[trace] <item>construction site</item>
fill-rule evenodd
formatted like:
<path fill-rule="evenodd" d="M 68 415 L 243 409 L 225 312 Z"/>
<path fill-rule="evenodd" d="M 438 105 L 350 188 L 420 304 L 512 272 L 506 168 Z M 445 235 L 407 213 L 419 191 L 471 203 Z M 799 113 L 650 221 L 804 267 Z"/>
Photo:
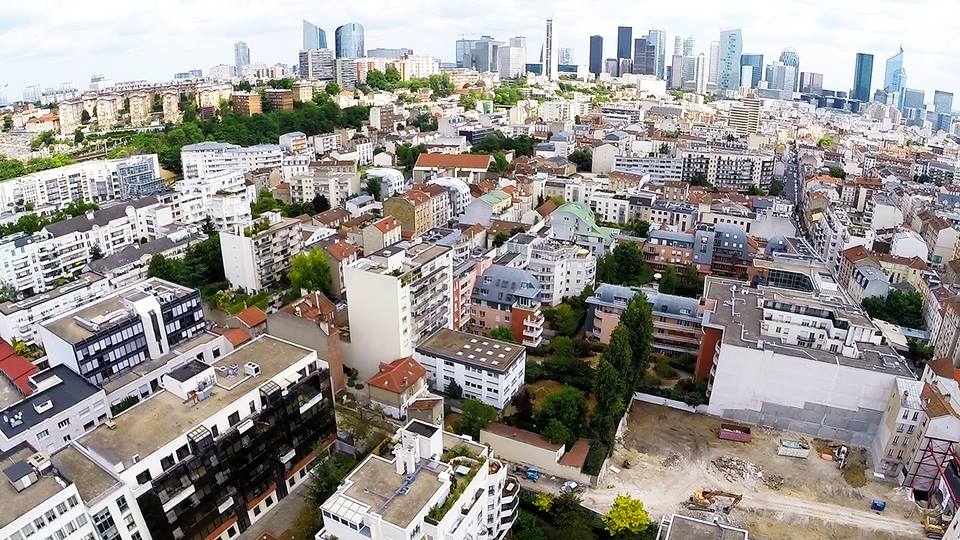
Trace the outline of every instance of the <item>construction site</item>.
<path fill-rule="evenodd" d="M 628 416 L 626 430 L 611 459 L 613 469 L 608 470 L 599 486 L 583 493 L 584 505 L 604 513 L 618 494 L 626 493 L 641 500 L 653 520 L 676 513 L 708 520 L 718 519 L 725 523 L 749 530 L 751 539 L 871 539 L 880 540 L 924 538 L 924 514 L 912 499 L 911 490 L 891 481 L 877 481 L 867 466 L 866 452 L 862 448 L 837 444 L 772 429 L 727 424 L 718 418 L 635 401 Z"/>

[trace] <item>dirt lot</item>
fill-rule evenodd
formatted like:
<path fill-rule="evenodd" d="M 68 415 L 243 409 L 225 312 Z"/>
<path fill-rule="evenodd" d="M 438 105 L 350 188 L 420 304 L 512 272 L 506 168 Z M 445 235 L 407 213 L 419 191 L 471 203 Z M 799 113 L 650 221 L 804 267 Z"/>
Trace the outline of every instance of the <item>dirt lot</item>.
<path fill-rule="evenodd" d="M 813 450 L 807 459 L 777 456 L 776 451 L 779 437 L 799 438 L 776 430 L 754 428 L 751 443 L 741 443 L 717 439 L 720 419 L 638 402 L 634 402 L 623 442 L 615 451 L 613 462 L 619 468 L 626 460 L 630 465 L 616 474 L 609 471 L 600 486 L 584 494 L 584 503 L 599 511 L 606 511 L 617 494 L 626 493 L 643 501 L 652 518 L 676 512 L 710 519 L 709 513 L 688 510 L 684 504 L 695 488 L 716 489 L 745 494 L 742 502 L 728 517 L 732 524 L 748 528 L 752 539 L 856 539 L 868 537 L 874 540 L 918 538 L 924 536 L 913 503 L 907 499 L 905 491 L 891 484 L 874 481 L 869 475 L 865 486 L 856 489 L 844 481 L 834 462 L 821 459 Z M 879 515 L 869 509 L 872 499 L 884 499 L 887 503 L 886 511 Z M 716 464 L 718 459 L 739 458 L 737 466 L 720 470 Z"/>

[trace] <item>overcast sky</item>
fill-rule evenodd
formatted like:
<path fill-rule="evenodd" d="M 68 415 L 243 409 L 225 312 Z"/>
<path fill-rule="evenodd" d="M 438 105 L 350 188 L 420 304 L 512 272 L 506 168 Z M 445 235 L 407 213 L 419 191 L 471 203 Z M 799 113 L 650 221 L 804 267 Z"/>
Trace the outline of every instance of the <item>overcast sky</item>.
<path fill-rule="evenodd" d="M 175 72 L 198 68 L 206 71 L 217 63 L 233 63 L 233 42 L 243 40 L 249 44 L 252 62 L 293 64 L 301 44 L 301 19 L 307 19 L 325 29 L 331 47 L 336 26 L 357 21 L 366 28 L 366 47 L 410 47 L 417 53 L 437 56 L 443 61 L 453 61 L 455 40 L 461 35 L 489 34 L 498 39 L 519 35 L 528 37 L 528 61 L 536 61 L 543 39 L 545 17 L 554 16 L 555 46 L 575 49 L 575 63 L 586 64 L 590 34 L 604 36 L 604 58 L 614 56 L 617 25 L 633 26 L 635 37 L 653 27 L 667 32 L 668 65 L 675 35 L 696 37 L 698 52 L 706 52 L 721 29 L 742 28 L 745 53 L 764 53 L 766 63 L 777 59 L 783 47 L 794 47 L 800 55 L 800 70 L 824 73 L 824 88 L 848 90 L 852 84 L 855 53 L 867 52 L 875 54 L 873 88 L 882 82 L 885 59 L 904 47 L 908 87 L 924 90 L 929 103 L 936 88 L 960 93 L 960 69 L 956 69 L 960 51 L 955 26 L 960 14 L 960 0 L 708 0 L 667 1 L 633 0 L 485 0 L 478 2 L 454 1 L 398 0 L 273 0 L 267 1 L 227 0 L 3 0 L 0 19 L 0 90 L 11 100 L 22 98 L 23 87 L 34 84 L 45 87 L 67 82 L 85 90 L 92 74 L 103 74 L 116 81 L 144 79 L 155 81 L 169 80 Z"/>

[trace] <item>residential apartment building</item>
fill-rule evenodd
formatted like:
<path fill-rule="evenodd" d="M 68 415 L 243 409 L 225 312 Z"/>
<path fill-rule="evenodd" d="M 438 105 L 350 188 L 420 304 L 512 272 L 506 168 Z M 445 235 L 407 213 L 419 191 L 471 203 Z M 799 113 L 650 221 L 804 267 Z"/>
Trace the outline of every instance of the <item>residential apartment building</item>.
<path fill-rule="evenodd" d="M 465 225 L 480 225 L 487 228 L 493 220 L 508 221 L 514 222 L 519 221 L 519 207 L 515 207 L 513 197 L 508 193 L 502 190 L 492 190 L 472 200 L 465 208 L 458 221 Z"/>
<path fill-rule="evenodd" d="M 306 483 L 309 465 L 336 437 L 328 364 L 317 359 L 316 352 L 265 334 L 220 357 L 209 360 L 192 359 L 164 376 L 154 396 L 114 417 L 112 425 L 93 430 L 77 441 L 77 447 L 137 495 L 126 502 L 141 512 L 145 526 L 140 534 L 145 538 L 181 538 L 195 540 L 233 538 L 264 517 L 276 503 Z"/>
<path fill-rule="evenodd" d="M 401 224 L 397 219 L 391 216 L 387 216 L 370 224 L 362 229 L 362 249 L 364 253 L 372 253 L 397 243 L 401 240 Z"/>
<path fill-rule="evenodd" d="M 774 156 L 770 154 L 745 153 L 712 149 L 701 150 L 691 149 L 682 149 L 678 153 L 682 163 L 682 179 L 686 181 L 704 180 L 717 187 L 747 190 L 752 186 L 760 186 L 767 185 L 774 174 Z"/>
<path fill-rule="evenodd" d="M 650 180 L 679 180 L 683 178 L 683 162 L 681 158 L 675 157 L 665 157 L 661 156 L 655 157 L 646 156 L 618 155 L 614 158 L 613 170 L 643 175 L 650 175 Z"/>
<path fill-rule="evenodd" d="M 343 205 L 347 199 L 360 193 L 360 176 L 358 172 L 340 172 L 328 171 L 310 166 L 306 173 L 293 176 L 286 182 L 289 184 L 291 201 L 299 203 L 310 203 L 318 196 L 325 197 L 332 207 L 336 208 Z"/>
<path fill-rule="evenodd" d="M 831 278 L 833 289 L 824 287 L 810 292 L 771 286 L 752 287 L 746 282 L 707 276 L 704 293 L 704 336 L 699 349 L 696 377 L 708 381 L 709 413 L 736 420 L 776 427 L 789 425 L 793 431 L 847 441 L 867 447 L 872 443 L 897 378 L 911 378 L 911 371 L 905 362 L 885 341 L 882 334 L 857 306 L 846 305 Z"/>
<path fill-rule="evenodd" d="M 392 456 L 386 457 L 371 454 L 346 477 L 336 493 L 320 506 L 325 527 L 317 535 L 318 540 L 386 540 L 392 538 L 486 538 L 500 540 L 506 537 L 518 514 L 519 480 L 507 474 L 506 465 L 493 457 L 487 447 L 419 420 L 412 420 L 394 434 L 395 445 Z M 450 458 L 451 450 L 464 455 Z"/>
<path fill-rule="evenodd" d="M 299 220 L 292 218 L 285 218 L 276 212 L 266 212 L 250 226 L 245 228 L 237 226 L 233 230 L 220 232 L 221 247 L 226 277 L 233 287 L 252 292 L 273 288 L 284 279 L 290 266 L 290 260 L 301 252 L 303 247 L 302 228 Z"/>
<path fill-rule="evenodd" d="M 426 370 L 428 385 L 442 393 L 452 382 L 461 387 L 465 397 L 473 398 L 502 410 L 507 406 L 523 384 L 525 370 L 526 350 L 524 346 L 450 329 L 439 329 L 416 347 L 414 357 Z"/>
<path fill-rule="evenodd" d="M 655 289 L 627 287 L 608 284 L 600 284 L 586 302 L 588 307 L 585 332 L 588 337 L 605 344 L 609 342 L 612 333 L 619 323 L 620 316 L 634 297 L 638 294 L 643 294 L 651 306 L 653 317 L 653 351 L 665 355 L 676 356 L 684 353 L 696 355 L 703 335 L 702 324 L 702 310 L 697 299 L 661 293 Z"/>
<path fill-rule="evenodd" d="M 73 309 L 99 299 L 106 295 L 111 288 L 110 281 L 95 273 L 84 273 L 71 282 L 43 293 L 20 300 L 4 302 L 0 306 L 0 338 L 9 343 L 16 341 L 32 344 L 40 344 L 38 329 L 40 325 Z"/>
<path fill-rule="evenodd" d="M 593 213 L 585 203 L 566 203 L 550 214 L 548 222 L 552 229 L 554 238 L 573 242 L 588 249 L 596 256 L 601 256 L 611 249 L 613 244 L 613 229 L 598 225 Z"/>
<path fill-rule="evenodd" d="M 472 294 L 471 319 L 471 330 L 484 335 L 501 326 L 510 329 L 515 342 L 530 347 L 538 347 L 542 342 L 544 318 L 541 309 L 541 287 L 536 278 L 529 272 L 523 269 L 494 264 L 485 270 L 476 280 Z"/>
<path fill-rule="evenodd" d="M 16 177 L 0 182 L 0 204 L 5 209 L 17 211 L 28 207 L 39 210 L 47 208 L 61 209 L 73 202 L 84 202 L 102 204 L 113 200 L 143 197 L 163 192 L 167 189 L 160 176 L 160 167 L 155 153 L 120 159 L 86 161 Z"/>
<path fill-rule="evenodd" d="M 400 195 L 388 198 L 383 203 L 383 211 L 384 215 L 392 217 L 400 223 L 402 238 L 407 239 L 417 238 L 434 226 L 434 213 L 430 195 L 422 191 L 410 190 Z"/>
<path fill-rule="evenodd" d="M 151 278 L 102 299 L 74 310 L 40 325 L 38 334 L 51 361 L 64 364 L 93 384 L 102 385 L 125 374 L 139 364 L 169 354 L 172 348 L 202 333 L 206 326 L 198 291 L 155 278 Z"/>
<path fill-rule="evenodd" d="M 259 169 L 280 167 L 283 160 L 283 152 L 279 145 L 260 145 L 245 147 L 226 143 L 210 142 L 202 142 L 181 147 L 181 157 L 184 179 L 190 179 L 201 178 L 211 174 L 226 171 L 236 171 L 244 173 Z"/>
<path fill-rule="evenodd" d="M 493 161 L 493 157 L 488 154 L 458 154 L 424 153 L 419 155 L 413 170 L 413 178 L 415 182 L 423 182 L 435 176 L 442 176 L 458 178 L 462 178 L 468 183 L 477 183 Z"/>
<path fill-rule="evenodd" d="M 353 367 L 359 370 L 361 377 L 368 378 L 377 373 L 380 362 L 387 362 L 413 355 L 414 347 L 438 328 L 453 328 L 452 297 L 452 251 L 449 247 L 422 243 L 411 245 L 401 242 L 364 256 L 344 270 L 344 275 L 353 351 Z"/>
<path fill-rule="evenodd" d="M 262 113 L 262 108 L 261 95 L 256 92 L 234 92 L 231 97 L 231 104 L 234 111 L 238 114 L 245 116 L 250 116 Z"/>
<path fill-rule="evenodd" d="M 587 249 L 580 246 L 551 239 L 548 232 L 537 235 L 527 234 L 516 234 L 504 245 L 508 255 L 520 254 L 520 260 L 512 260 L 511 264 L 524 268 L 533 275 L 540 285 L 540 299 L 543 305 L 556 306 L 566 298 L 576 296 L 589 286 L 593 286 L 596 275 L 596 257 Z"/>
<path fill-rule="evenodd" d="M 291 111 L 294 107 L 294 99 L 293 90 L 269 88 L 265 90 L 267 101 L 270 105 L 271 110 L 278 111 Z"/>
<path fill-rule="evenodd" d="M 246 227 L 252 219 L 251 203 L 255 202 L 257 197 L 256 185 L 248 181 L 243 172 L 226 169 L 188 178 L 183 178 L 174 184 L 176 195 L 172 200 L 174 221 L 183 225 L 200 225 L 209 217 L 218 230 L 232 230 L 235 226 Z"/>

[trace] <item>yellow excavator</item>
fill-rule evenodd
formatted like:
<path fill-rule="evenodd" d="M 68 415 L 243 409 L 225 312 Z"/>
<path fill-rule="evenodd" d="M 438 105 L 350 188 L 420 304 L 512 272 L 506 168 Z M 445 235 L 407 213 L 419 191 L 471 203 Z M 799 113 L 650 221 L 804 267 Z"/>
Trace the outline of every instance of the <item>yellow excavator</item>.
<path fill-rule="evenodd" d="M 927 538 L 938 539 L 943 537 L 950 522 L 945 523 L 940 515 L 932 515 L 929 513 L 924 513 L 922 521 L 926 537 Z"/>
<path fill-rule="evenodd" d="M 688 501 L 687 507 L 692 510 L 722 512 L 728 514 L 742 499 L 744 495 L 717 490 L 705 490 L 701 488 L 695 491 Z M 730 499 L 730 503 L 725 506 L 717 499 L 722 498 Z"/>

